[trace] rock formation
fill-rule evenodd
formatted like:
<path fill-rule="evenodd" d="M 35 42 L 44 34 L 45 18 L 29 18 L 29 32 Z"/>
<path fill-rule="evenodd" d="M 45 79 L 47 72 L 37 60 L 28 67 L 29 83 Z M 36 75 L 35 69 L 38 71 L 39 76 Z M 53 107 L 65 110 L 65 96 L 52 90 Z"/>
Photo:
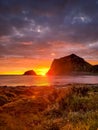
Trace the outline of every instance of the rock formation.
<path fill-rule="evenodd" d="M 28 70 L 30 71 L 27 71 L 23 74 L 26 75 L 36 75 L 36 73 L 32 70 Z"/>
<path fill-rule="evenodd" d="M 90 73 L 96 73 L 94 72 L 98 73 L 98 65 L 94 66 L 85 61 L 84 59 L 74 54 L 72 54 L 58 59 L 54 59 L 48 72 L 47 71 L 47 75 L 59 75 L 74 74 L 80 74 L 85 73 L 83 74 Z"/>

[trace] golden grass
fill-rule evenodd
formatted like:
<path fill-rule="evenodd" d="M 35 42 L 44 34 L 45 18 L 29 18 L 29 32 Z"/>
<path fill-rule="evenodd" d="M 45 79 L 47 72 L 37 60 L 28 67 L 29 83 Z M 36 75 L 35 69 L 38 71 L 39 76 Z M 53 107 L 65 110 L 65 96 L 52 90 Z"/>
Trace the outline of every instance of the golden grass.
<path fill-rule="evenodd" d="M 16 88 L 8 87 L 0 87 L 0 105 L 1 103 L 0 110 L 0 130 L 98 130 L 98 85 L 88 85 L 78 84 L 74 84 L 72 85 L 68 85 L 68 87 L 61 86 L 42 87 L 14 87 Z"/>

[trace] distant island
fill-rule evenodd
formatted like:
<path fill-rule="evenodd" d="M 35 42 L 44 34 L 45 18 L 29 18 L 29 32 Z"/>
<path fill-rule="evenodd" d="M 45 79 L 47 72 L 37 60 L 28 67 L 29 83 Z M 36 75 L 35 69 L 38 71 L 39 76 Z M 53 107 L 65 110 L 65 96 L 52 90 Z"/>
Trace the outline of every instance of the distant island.
<path fill-rule="evenodd" d="M 61 75 L 76 74 L 98 74 L 98 65 L 92 65 L 86 61 L 82 58 L 78 56 L 75 54 L 70 54 L 72 55 L 67 55 L 69 56 L 62 57 L 58 59 L 54 59 L 51 65 L 49 71 L 45 74 L 48 75 Z M 36 76 L 37 75 L 34 70 L 29 70 L 23 73 L 25 74 L 22 75 L 32 75 Z"/>
<path fill-rule="evenodd" d="M 23 75 L 32 75 L 36 76 L 37 74 L 33 71 L 35 70 L 30 70 L 26 71 Z"/>
<path fill-rule="evenodd" d="M 98 74 L 98 65 L 92 65 L 86 61 L 82 58 L 74 54 L 72 54 L 64 57 L 62 57 L 58 59 L 54 59 L 48 72 L 47 71 L 47 75 L 59 75 L 74 74 Z"/>

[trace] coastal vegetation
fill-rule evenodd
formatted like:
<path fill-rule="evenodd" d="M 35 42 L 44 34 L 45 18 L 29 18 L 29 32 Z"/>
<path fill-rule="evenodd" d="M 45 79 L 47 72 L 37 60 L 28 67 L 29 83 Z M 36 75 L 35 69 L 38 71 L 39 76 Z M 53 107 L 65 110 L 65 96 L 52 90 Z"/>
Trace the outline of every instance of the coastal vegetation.
<path fill-rule="evenodd" d="M 0 130 L 98 130 L 98 85 L 96 84 L 92 85 L 88 84 L 67 84 L 69 85 L 53 86 L 46 86 L 41 87 L 27 86 L 21 86 L 13 87 L 1 86 L 0 89 Z"/>

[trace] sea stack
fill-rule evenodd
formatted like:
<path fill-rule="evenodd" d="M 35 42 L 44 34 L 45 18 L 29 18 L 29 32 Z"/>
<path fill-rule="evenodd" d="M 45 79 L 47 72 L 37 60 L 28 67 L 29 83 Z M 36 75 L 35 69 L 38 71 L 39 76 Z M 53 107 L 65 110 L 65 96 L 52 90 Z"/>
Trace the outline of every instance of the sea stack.
<path fill-rule="evenodd" d="M 47 75 L 59 75 L 74 74 L 82 74 L 91 73 L 95 73 L 94 69 L 95 70 L 97 70 L 96 72 L 98 73 L 98 70 L 97 71 L 98 68 L 97 69 L 98 66 L 94 66 L 85 61 L 84 59 L 74 54 L 72 54 L 58 59 L 54 59 L 48 72 L 47 71 Z"/>
<path fill-rule="evenodd" d="M 24 75 L 37 75 L 33 70 L 29 70 L 25 72 Z"/>

